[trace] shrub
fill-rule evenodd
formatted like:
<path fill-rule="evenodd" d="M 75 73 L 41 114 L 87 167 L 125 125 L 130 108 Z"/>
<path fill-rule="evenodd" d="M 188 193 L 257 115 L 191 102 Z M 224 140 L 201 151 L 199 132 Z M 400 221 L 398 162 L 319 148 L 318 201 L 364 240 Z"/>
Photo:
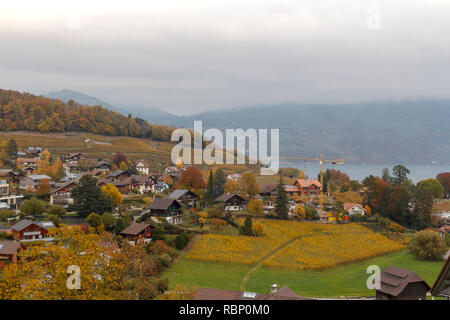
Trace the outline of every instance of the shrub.
<path fill-rule="evenodd" d="M 432 231 L 421 231 L 416 234 L 409 247 L 409 250 L 419 258 L 423 260 L 437 261 L 442 259 L 447 250 L 447 244 L 445 240 L 439 236 L 438 232 Z"/>
<path fill-rule="evenodd" d="M 263 228 L 261 224 L 259 223 L 255 223 L 253 226 L 253 234 L 257 235 L 258 236 L 263 234 Z"/>
<path fill-rule="evenodd" d="M 401 225 L 397 223 L 393 222 L 391 223 L 386 227 L 390 230 L 397 233 L 404 233 L 406 228 Z"/>
<path fill-rule="evenodd" d="M 176 236 L 174 242 L 175 246 L 178 250 L 182 250 L 187 244 L 189 242 L 189 238 L 187 234 L 184 232 Z"/>
<path fill-rule="evenodd" d="M 63 206 L 58 205 L 54 205 L 56 206 L 52 206 L 48 211 L 48 214 L 51 215 L 55 215 L 59 217 L 60 217 L 66 214 L 66 211 Z"/>
<path fill-rule="evenodd" d="M 224 220 L 215 218 L 210 220 L 211 224 L 215 225 L 216 229 L 219 230 L 220 228 L 220 227 L 228 225 L 226 224 L 228 223 Z"/>

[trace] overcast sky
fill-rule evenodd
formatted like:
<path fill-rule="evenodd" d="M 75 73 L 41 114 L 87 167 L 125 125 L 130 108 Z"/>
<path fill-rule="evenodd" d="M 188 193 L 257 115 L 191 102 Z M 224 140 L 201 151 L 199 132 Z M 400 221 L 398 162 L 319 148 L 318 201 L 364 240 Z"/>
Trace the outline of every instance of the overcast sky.
<path fill-rule="evenodd" d="M 450 0 L 353 0 L 343 1 L 255 0 L 106 1 L 82 0 L 72 1 L 0 0 L 0 88 L 43 94 L 66 88 L 82 92 L 112 103 L 155 106 L 173 113 L 188 114 L 208 110 L 242 106 L 288 102 L 339 103 L 387 99 L 450 98 Z"/>

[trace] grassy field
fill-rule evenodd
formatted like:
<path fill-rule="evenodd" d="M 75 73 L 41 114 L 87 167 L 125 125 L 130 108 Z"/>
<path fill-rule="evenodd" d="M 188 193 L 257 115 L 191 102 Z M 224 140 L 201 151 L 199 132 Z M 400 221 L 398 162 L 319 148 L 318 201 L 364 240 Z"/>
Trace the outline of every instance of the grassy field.
<path fill-rule="evenodd" d="M 264 267 L 264 266 L 252 273 L 245 287 L 247 291 L 262 292 L 268 292 L 271 285 L 275 283 L 280 286 L 287 285 L 298 294 L 302 296 L 315 297 L 364 296 L 373 295 L 374 291 L 366 288 L 366 282 L 368 275 L 365 271 L 369 265 L 377 265 L 382 269 L 390 265 L 406 268 L 414 271 L 432 286 L 444 262 L 427 262 L 419 260 L 405 250 L 401 250 L 387 255 L 381 256 L 320 271 L 304 270 L 292 270 Z M 248 265 L 217 262 L 209 262 L 187 259 L 184 252 L 182 257 L 161 276 L 169 278 L 169 285 L 171 289 L 177 284 L 182 284 L 193 287 L 207 287 L 234 290 L 240 290 L 240 285 L 242 280 L 252 267 Z"/>

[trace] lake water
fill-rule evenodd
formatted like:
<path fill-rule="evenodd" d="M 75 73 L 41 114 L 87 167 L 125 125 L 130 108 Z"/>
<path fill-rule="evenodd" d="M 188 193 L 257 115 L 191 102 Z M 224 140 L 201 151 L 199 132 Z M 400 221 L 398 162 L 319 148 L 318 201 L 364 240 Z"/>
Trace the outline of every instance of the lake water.
<path fill-rule="evenodd" d="M 345 164 L 341 165 L 325 164 L 323 169 L 326 170 L 327 168 L 339 170 L 346 173 L 350 178 L 352 180 L 361 180 L 370 175 L 381 176 L 383 168 L 388 168 L 392 175 L 392 168 L 397 164 Z M 421 180 L 429 178 L 435 178 L 440 172 L 450 172 L 450 165 L 422 165 L 402 164 L 411 171 L 409 177 L 415 184 Z M 316 178 L 320 171 L 320 164 L 289 161 L 281 161 L 280 166 L 283 167 L 293 167 L 298 169 L 302 169 L 309 178 Z"/>

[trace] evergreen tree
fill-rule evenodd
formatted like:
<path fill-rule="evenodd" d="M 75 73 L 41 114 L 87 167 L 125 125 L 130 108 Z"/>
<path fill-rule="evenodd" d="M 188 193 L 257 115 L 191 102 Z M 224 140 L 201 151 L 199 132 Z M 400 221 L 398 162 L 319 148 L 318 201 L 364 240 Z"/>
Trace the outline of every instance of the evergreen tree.
<path fill-rule="evenodd" d="M 287 219 L 289 210 L 288 205 L 288 197 L 286 192 L 284 188 L 283 181 L 280 176 L 280 179 L 279 184 L 277 188 L 277 192 L 275 204 L 275 212 L 278 218 L 281 219 Z"/>
<path fill-rule="evenodd" d="M 410 172 L 411 171 L 402 165 L 398 165 L 393 168 L 393 173 L 392 182 L 395 184 L 402 184 L 408 179 L 408 175 Z"/>
<path fill-rule="evenodd" d="M 215 172 L 214 179 L 214 198 L 216 198 L 220 196 L 224 193 L 224 185 L 226 182 L 226 177 L 224 171 L 220 168 Z"/>
<path fill-rule="evenodd" d="M 72 208 L 72 210 L 77 211 L 80 215 L 85 217 L 94 212 L 101 214 L 107 211 L 109 212 L 113 210 L 113 205 L 109 197 L 105 196 L 102 192 L 100 188 L 96 184 L 97 180 L 93 177 L 88 175 L 84 175 L 80 180 L 81 185 L 77 187 L 72 190 L 72 194 L 74 201 Z"/>
<path fill-rule="evenodd" d="M 205 201 L 211 203 L 214 199 L 214 175 L 212 170 L 211 168 L 210 172 L 206 189 L 205 197 Z"/>
<path fill-rule="evenodd" d="M 7 156 L 10 158 L 14 158 L 14 160 L 17 156 L 18 150 L 18 148 L 17 144 L 14 139 L 10 139 L 7 144 L 6 149 Z"/>
<path fill-rule="evenodd" d="M 253 235 L 252 218 L 251 216 L 247 216 L 244 222 L 244 225 L 240 227 L 239 231 L 240 235 L 248 236 L 252 236 Z"/>

